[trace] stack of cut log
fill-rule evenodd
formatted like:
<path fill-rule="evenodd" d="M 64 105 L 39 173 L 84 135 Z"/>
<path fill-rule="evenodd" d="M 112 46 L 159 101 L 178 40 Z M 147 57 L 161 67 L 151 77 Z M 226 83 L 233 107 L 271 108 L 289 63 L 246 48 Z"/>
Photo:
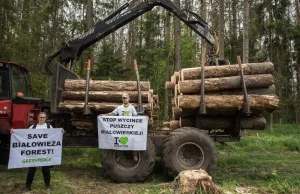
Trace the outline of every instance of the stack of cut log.
<path fill-rule="evenodd" d="M 239 65 L 226 65 L 222 66 L 209 66 L 205 67 L 205 82 L 204 86 L 205 92 L 205 98 L 206 114 L 202 114 L 199 110 L 201 102 L 201 67 L 183 69 L 179 72 L 175 72 L 170 81 L 165 84 L 166 90 L 174 90 L 174 97 L 172 100 L 172 108 L 173 120 L 164 123 L 164 125 L 174 129 L 187 126 L 194 126 L 196 121 L 196 115 L 201 115 L 200 127 L 204 129 L 232 129 L 235 123 L 235 117 L 238 110 L 244 110 L 244 94 L 243 92 Z M 279 99 L 275 94 L 274 77 L 273 79 L 274 68 L 273 64 L 269 62 L 263 63 L 254 63 L 242 64 L 248 96 L 248 103 L 250 107 L 250 116 L 246 116 L 241 117 L 241 128 L 246 129 L 264 129 L 266 125 L 266 119 L 260 115 L 265 111 L 270 112 L 275 110 L 279 103 Z"/>
<path fill-rule="evenodd" d="M 104 114 L 112 112 L 117 107 L 122 104 L 122 93 L 128 93 L 130 97 L 130 103 L 137 108 L 138 102 L 137 81 L 109 81 L 91 80 L 89 84 L 89 100 L 88 105 L 93 114 Z M 77 130 L 84 131 L 90 131 L 93 127 L 91 118 L 83 115 L 85 96 L 86 84 L 86 80 L 73 80 L 69 79 L 65 81 L 64 90 L 62 94 L 63 101 L 59 105 L 60 111 L 72 113 L 72 126 L 76 127 Z M 153 122 L 156 118 L 156 114 L 154 110 L 158 108 L 158 95 L 153 95 L 153 91 L 150 87 L 150 81 L 140 81 L 141 89 L 141 93 L 142 101 L 145 113 L 149 118 L 148 126 L 152 126 Z"/>

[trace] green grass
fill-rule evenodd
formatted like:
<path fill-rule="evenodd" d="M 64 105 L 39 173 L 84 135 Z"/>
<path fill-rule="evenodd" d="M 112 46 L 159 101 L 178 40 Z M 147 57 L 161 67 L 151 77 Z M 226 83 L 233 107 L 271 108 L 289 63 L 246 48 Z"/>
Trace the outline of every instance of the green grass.
<path fill-rule="evenodd" d="M 275 125 L 273 133 L 268 130 L 262 131 L 247 131 L 248 135 L 239 142 L 231 143 L 227 143 L 228 146 L 217 144 L 219 153 L 218 165 L 213 177 L 213 181 L 225 191 L 229 191 L 235 193 L 236 188 L 245 187 L 253 187 L 250 192 L 255 193 L 300 193 L 300 126 L 296 125 Z M 163 174 L 163 168 L 158 157 L 154 171 L 151 175 L 148 180 L 143 183 L 125 184 L 117 184 L 104 177 L 100 162 L 100 149 L 85 149 L 63 148 L 63 154 L 62 165 L 54 167 L 51 171 L 53 188 L 52 193 L 111 193 L 121 194 L 136 193 L 170 193 L 170 186 L 172 181 Z M 0 166 L 0 193 L 20 193 L 23 188 L 26 177 L 27 169 L 18 169 L 8 170 L 7 166 Z M 31 193 L 46 193 L 43 183 L 43 178 L 40 168 L 38 168 Z"/>

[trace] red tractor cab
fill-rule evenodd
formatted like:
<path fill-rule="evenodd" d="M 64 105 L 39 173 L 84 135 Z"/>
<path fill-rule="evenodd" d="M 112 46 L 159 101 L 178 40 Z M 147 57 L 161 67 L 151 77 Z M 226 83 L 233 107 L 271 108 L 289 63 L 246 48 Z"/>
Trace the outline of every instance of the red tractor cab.
<path fill-rule="evenodd" d="M 6 62 L 0 61 L 0 149 L 4 149 L 9 148 L 10 136 L 10 132 L 9 132 L 11 128 L 27 128 L 32 124 L 36 123 L 38 114 L 41 110 L 42 105 L 45 104 L 44 100 L 39 98 L 35 98 L 29 97 L 29 91 L 30 85 L 28 71 L 27 69 L 16 64 L 10 62 Z"/>

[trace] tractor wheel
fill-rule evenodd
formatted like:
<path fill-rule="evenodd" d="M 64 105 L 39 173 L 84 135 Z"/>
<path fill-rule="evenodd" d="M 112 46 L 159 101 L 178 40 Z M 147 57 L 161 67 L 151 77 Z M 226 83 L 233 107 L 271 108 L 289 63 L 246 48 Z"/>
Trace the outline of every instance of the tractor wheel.
<path fill-rule="evenodd" d="M 165 172 L 172 177 L 176 177 L 181 171 L 186 170 L 204 169 L 210 174 L 212 173 L 216 165 L 217 161 L 217 152 L 215 144 L 209 135 L 199 129 L 191 127 L 184 127 L 176 130 L 171 133 L 166 139 L 164 143 L 163 150 L 162 154 L 163 154 L 162 160 L 165 168 Z"/>
<path fill-rule="evenodd" d="M 120 183 L 131 182 L 138 182 L 143 181 L 149 176 L 152 171 L 154 167 L 156 158 L 156 154 L 154 145 L 149 137 L 147 143 L 147 150 L 143 151 L 137 151 L 138 160 L 136 162 L 133 157 L 133 151 L 129 151 L 107 150 L 102 150 L 101 157 L 101 161 L 103 169 L 104 175 L 109 177 L 113 180 Z"/>

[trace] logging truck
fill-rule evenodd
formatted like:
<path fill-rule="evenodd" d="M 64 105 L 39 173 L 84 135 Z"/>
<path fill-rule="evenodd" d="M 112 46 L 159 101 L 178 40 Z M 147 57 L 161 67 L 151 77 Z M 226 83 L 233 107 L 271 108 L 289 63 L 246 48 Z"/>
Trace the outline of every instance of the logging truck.
<path fill-rule="evenodd" d="M 215 55 L 217 48 L 214 35 L 208 24 L 197 14 L 187 10 L 182 10 L 169 0 L 146 0 L 133 6 L 129 1 L 104 19 L 96 23 L 92 29 L 83 35 L 68 41 L 56 52 L 42 61 L 40 66 L 43 73 L 51 76 L 51 102 L 48 107 L 41 99 L 31 98 L 13 93 L 6 105 L 14 107 L 16 103 L 30 105 L 23 112 L 24 127 L 35 121 L 40 110 L 47 110 L 50 114 L 48 121 L 57 127 L 63 127 L 65 132 L 62 145 L 70 147 L 98 147 L 97 115 L 109 112 L 121 104 L 115 99 L 121 99 L 122 92 L 126 91 L 131 96 L 131 100 L 136 107 L 143 107 L 143 113 L 150 117 L 149 125 L 151 125 L 154 110 L 158 107 L 158 97 L 154 95 L 149 82 L 139 80 L 137 75 L 137 81 L 113 81 L 95 80 L 91 81 L 88 74 L 87 79 L 83 80 L 75 73 L 76 61 L 84 50 L 126 24 L 157 6 L 161 6 L 171 12 L 206 41 L 210 46 L 208 61 L 202 63 L 201 67 L 183 69 L 172 76 L 170 82 L 166 82 L 166 89 L 175 91 L 172 101 L 172 120 L 164 122 L 163 130 L 149 127 L 146 151 L 138 151 L 138 161 L 134 160 L 130 151 L 107 150 L 101 150 L 101 161 L 104 173 L 113 180 L 117 182 L 131 182 L 144 181 L 152 172 L 157 156 L 161 156 L 165 171 L 169 176 L 174 177 L 182 170 L 201 168 L 212 174 L 217 162 L 217 150 L 214 142 L 240 141 L 240 131 L 244 129 L 264 129 L 267 121 L 260 115 L 264 111 L 274 112 L 278 104 L 278 98 L 274 93 L 274 83 L 273 76 L 274 68 L 272 63 L 264 63 L 225 65 L 219 66 L 219 61 Z M 9 135 L 8 131 L 11 126 L 15 127 L 14 116 L 1 114 L 1 122 L 11 123 L 0 130 L 2 132 L 0 144 L 2 149 L 9 144 Z M 122 161 L 118 159 L 121 155 Z"/>

